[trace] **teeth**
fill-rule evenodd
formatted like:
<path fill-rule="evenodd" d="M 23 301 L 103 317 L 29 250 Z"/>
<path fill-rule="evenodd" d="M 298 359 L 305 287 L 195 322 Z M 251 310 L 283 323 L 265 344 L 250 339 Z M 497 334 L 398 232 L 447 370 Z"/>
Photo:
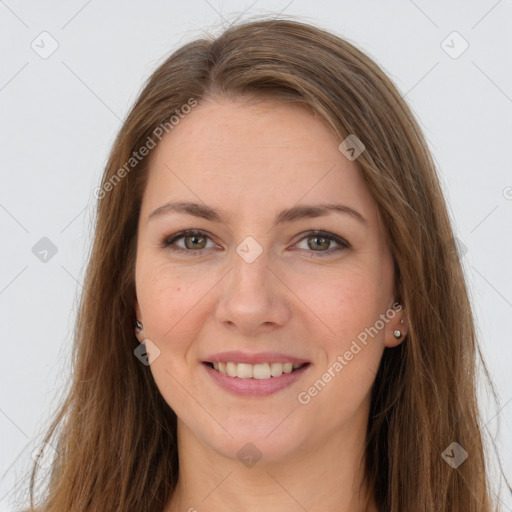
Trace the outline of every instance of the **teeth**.
<path fill-rule="evenodd" d="M 226 374 L 231 377 L 236 377 L 237 375 L 237 364 L 233 362 L 230 362 L 226 363 Z"/>
<path fill-rule="evenodd" d="M 286 373 L 290 373 L 292 372 L 293 364 L 291 363 L 284 363 L 283 366 L 283 372 Z"/>
<path fill-rule="evenodd" d="M 265 363 L 261 364 L 257 364 L 252 367 L 252 377 L 255 379 L 267 379 L 271 377 L 271 373 L 270 364 L 268 363 Z M 250 366 L 252 365 L 247 365 Z"/>
<path fill-rule="evenodd" d="M 231 377 L 236 377 L 246 379 L 252 378 L 257 379 L 268 379 L 272 377 L 278 377 L 285 373 L 290 373 L 294 370 L 302 367 L 304 364 L 296 363 L 294 364 L 290 362 L 284 363 L 277 362 L 256 364 L 254 365 L 244 363 L 226 362 L 228 363 L 220 362 L 218 363 L 213 363 L 214 369 L 222 373 Z"/>
<path fill-rule="evenodd" d="M 237 364 L 236 367 L 236 376 L 242 378 L 252 378 L 253 376 L 253 369 L 252 365 L 248 364 Z M 230 364 L 229 362 L 228 365 Z"/>
<path fill-rule="evenodd" d="M 270 366 L 270 372 L 272 377 L 277 377 L 283 374 L 283 367 L 282 363 L 271 363 Z"/>

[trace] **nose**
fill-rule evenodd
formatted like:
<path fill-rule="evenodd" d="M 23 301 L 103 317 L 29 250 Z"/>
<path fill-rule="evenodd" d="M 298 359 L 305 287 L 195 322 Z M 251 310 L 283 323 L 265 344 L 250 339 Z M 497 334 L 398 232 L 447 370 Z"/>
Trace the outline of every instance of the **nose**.
<path fill-rule="evenodd" d="M 244 258 L 237 253 L 233 254 L 231 270 L 223 281 L 216 311 L 217 320 L 226 327 L 238 330 L 239 334 L 249 337 L 268 330 L 274 330 L 285 325 L 291 316 L 291 293 L 284 283 L 285 279 L 273 265 L 268 251 L 264 250 L 254 261 Z"/>

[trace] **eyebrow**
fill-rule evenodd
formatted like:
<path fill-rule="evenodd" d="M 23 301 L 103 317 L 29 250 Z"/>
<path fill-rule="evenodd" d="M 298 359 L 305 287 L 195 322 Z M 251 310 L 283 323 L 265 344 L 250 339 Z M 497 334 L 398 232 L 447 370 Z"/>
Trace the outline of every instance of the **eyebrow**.
<path fill-rule="evenodd" d="M 367 220 L 356 210 L 346 205 L 335 203 L 319 203 L 321 204 L 303 205 L 297 205 L 279 212 L 274 218 L 273 227 L 282 224 L 309 218 L 314 218 L 328 215 L 331 213 L 346 214 L 366 226 L 368 225 Z M 168 214 L 172 212 L 183 213 L 215 222 L 225 223 L 225 220 L 220 211 L 211 207 L 193 202 L 169 202 L 157 208 L 148 215 L 148 222 L 156 217 Z"/>

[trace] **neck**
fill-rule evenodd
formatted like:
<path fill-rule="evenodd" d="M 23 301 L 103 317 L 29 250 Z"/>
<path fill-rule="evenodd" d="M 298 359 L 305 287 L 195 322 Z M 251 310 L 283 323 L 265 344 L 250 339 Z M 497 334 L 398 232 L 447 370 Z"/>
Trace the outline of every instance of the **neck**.
<path fill-rule="evenodd" d="M 263 457 L 251 467 L 247 467 L 238 460 L 225 457 L 199 441 L 185 425 L 178 421 L 178 445 L 180 456 L 180 471 L 178 483 L 165 512 L 238 512 L 242 510 L 249 512 L 264 510 L 268 512 L 295 512 L 299 510 L 330 512 L 378 512 L 371 494 L 364 484 L 363 448 L 365 439 L 366 425 L 327 436 L 312 448 L 303 448 L 278 461 L 268 461 Z"/>

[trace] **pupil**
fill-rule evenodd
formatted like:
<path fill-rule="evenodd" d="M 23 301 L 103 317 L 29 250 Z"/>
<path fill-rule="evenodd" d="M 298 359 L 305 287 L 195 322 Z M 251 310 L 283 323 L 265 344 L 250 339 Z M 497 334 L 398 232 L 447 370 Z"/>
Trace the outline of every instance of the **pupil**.
<path fill-rule="evenodd" d="M 317 243 L 316 241 L 320 240 L 324 242 L 322 248 L 327 248 L 326 245 L 326 244 L 328 245 L 329 244 L 329 240 L 325 238 L 321 237 L 314 237 L 315 243 L 315 245 L 322 245 L 322 243 L 318 244 Z M 310 244 L 310 248 L 312 248 L 311 246 Z"/>
<path fill-rule="evenodd" d="M 191 248 L 198 247 L 197 242 L 197 240 L 201 240 L 202 238 L 204 241 L 204 236 L 201 236 L 191 235 L 187 237 L 186 240 L 191 240 L 191 243 L 186 243 L 187 248 Z M 204 248 L 200 246 L 199 248 Z"/>

